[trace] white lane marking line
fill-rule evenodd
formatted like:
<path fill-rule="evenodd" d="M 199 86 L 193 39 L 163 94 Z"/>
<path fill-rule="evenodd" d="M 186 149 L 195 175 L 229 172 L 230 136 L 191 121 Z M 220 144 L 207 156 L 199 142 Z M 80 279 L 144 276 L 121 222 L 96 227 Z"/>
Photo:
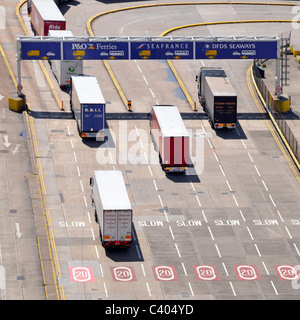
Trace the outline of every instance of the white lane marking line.
<path fill-rule="evenodd" d="M 153 175 L 150 165 L 148 165 L 149 173 L 150 171 L 151 176 L 153 176 Z"/>
<path fill-rule="evenodd" d="M 284 221 L 279 211 L 277 209 L 277 212 L 281 220 L 281 222 L 285 222 Z"/>
<path fill-rule="evenodd" d="M 104 286 L 106 297 L 108 297 L 108 293 L 107 288 L 105 282 L 103 284 Z"/>
<path fill-rule="evenodd" d="M 259 256 L 261 257 L 261 254 L 258 248 L 257 244 L 254 244 L 255 247 L 257 251 Z"/>
<path fill-rule="evenodd" d="M 196 197 L 199 207 L 201 207 L 201 203 L 198 197 L 198 195 L 194 196 Z"/>
<path fill-rule="evenodd" d="M 202 214 L 206 223 L 208 223 L 207 219 L 203 210 L 202 209 Z"/>
<path fill-rule="evenodd" d="M 146 282 L 146 286 L 148 291 L 149 296 L 151 297 L 151 293 L 150 288 L 148 282 Z"/>
<path fill-rule="evenodd" d="M 295 243 L 293 244 L 296 250 L 298 255 L 300 256 L 300 253 Z"/>
<path fill-rule="evenodd" d="M 213 147 L 211 143 L 209 137 L 207 140 L 209 144 L 211 149 L 213 149 Z"/>
<path fill-rule="evenodd" d="M 247 147 L 242 139 L 242 143 L 245 149 L 247 149 Z"/>
<path fill-rule="evenodd" d="M 177 244 L 175 242 L 175 246 L 179 257 L 181 258 L 181 255 L 178 248 Z"/>
<path fill-rule="evenodd" d="M 168 215 L 167 214 L 165 210 L 164 209 L 165 218 L 166 216 L 167 223 L 169 223 Z"/>
<path fill-rule="evenodd" d="M 273 282 L 272 280 L 271 283 L 276 294 L 277 296 L 278 294 L 277 290 Z"/>
<path fill-rule="evenodd" d="M 175 240 L 175 239 L 171 226 L 169 226 L 169 229 L 173 240 Z"/>
<path fill-rule="evenodd" d="M 254 239 L 250 230 L 248 226 L 246 227 L 250 236 L 253 241 Z"/>
<path fill-rule="evenodd" d="M 191 285 L 189 281 L 188 285 L 189 283 L 190 290 L 192 294 L 193 297 L 194 295 L 194 293 Z"/>
<path fill-rule="evenodd" d="M 269 193 L 269 196 L 274 206 L 275 208 L 276 206 L 276 205 L 271 195 Z"/>
<path fill-rule="evenodd" d="M 78 165 L 77 167 L 77 171 L 79 178 L 80 176 L 80 171 Z"/>
<path fill-rule="evenodd" d="M 74 145 L 72 139 L 70 139 L 70 141 L 72 149 L 74 148 Z"/>
<path fill-rule="evenodd" d="M 261 180 L 264 186 L 266 191 L 268 191 L 268 189 L 264 181 L 265 180 Z"/>
<path fill-rule="evenodd" d="M 264 262 L 262 260 L 262 263 L 266 271 L 267 275 L 269 275 L 269 272 Z"/>
<path fill-rule="evenodd" d="M 285 228 L 288 234 L 290 239 L 293 239 L 287 227 L 285 225 Z"/>
<path fill-rule="evenodd" d="M 141 266 L 144 277 L 146 277 L 145 268 L 144 270 L 144 265 L 142 263 Z"/>
<path fill-rule="evenodd" d="M 194 186 L 192 182 L 190 182 L 190 183 L 192 187 L 193 191 L 195 191 L 195 190 Z"/>
<path fill-rule="evenodd" d="M 235 297 L 236 295 L 236 293 L 232 284 L 232 282 L 229 282 L 234 295 Z"/>
<path fill-rule="evenodd" d="M 252 163 L 254 162 L 252 157 L 250 153 L 248 151 L 248 155 Z"/>
<path fill-rule="evenodd" d="M 226 180 L 226 182 L 228 186 L 230 191 L 232 191 L 232 189 L 230 185 L 228 180 Z"/>
<path fill-rule="evenodd" d="M 83 197 L 85 203 L 85 207 L 87 207 L 87 202 L 85 194 Z"/>
<path fill-rule="evenodd" d="M 214 155 L 217 162 L 219 162 L 219 160 L 215 152 L 213 152 Z"/>
<path fill-rule="evenodd" d="M 246 221 L 246 220 L 241 210 L 240 209 L 240 213 L 244 222 Z"/>
<path fill-rule="evenodd" d="M 155 96 L 151 88 L 149 86 L 149 89 L 153 97 L 155 97 Z"/>
<path fill-rule="evenodd" d="M 223 257 L 221 255 L 218 247 L 216 243 L 215 246 L 215 247 L 220 258 Z"/>
<path fill-rule="evenodd" d="M 98 259 L 99 259 L 99 255 L 98 250 L 96 245 L 94 246 L 95 248 L 96 254 Z"/>
<path fill-rule="evenodd" d="M 220 168 L 224 177 L 226 176 L 224 171 L 221 165 L 219 165 Z"/>
<path fill-rule="evenodd" d="M 208 225 L 208 229 L 211 236 L 212 240 L 215 240 L 211 230 L 209 226 Z"/>
<path fill-rule="evenodd" d="M 158 197 L 162 207 L 164 207 L 164 205 L 160 196 L 159 194 Z"/>
<path fill-rule="evenodd" d="M 144 80 L 148 86 L 148 83 L 146 77 L 143 75 Z"/>
<path fill-rule="evenodd" d="M 182 261 L 182 266 L 185 274 L 187 277 L 187 272 L 183 262 Z"/>
<path fill-rule="evenodd" d="M 227 276 L 229 276 L 229 274 L 226 267 L 224 262 L 222 262 L 223 267 Z"/>
<path fill-rule="evenodd" d="M 155 190 L 158 191 L 157 184 L 156 186 L 156 182 L 153 178 L 153 183 L 155 187 Z"/>
<path fill-rule="evenodd" d="M 75 161 L 76 163 L 77 161 L 77 157 L 75 152 L 73 152 L 74 157 Z"/>
<path fill-rule="evenodd" d="M 260 172 L 259 171 L 256 166 L 255 164 L 254 166 L 258 175 L 261 176 Z"/>
<path fill-rule="evenodd" d="M 94 232 L 92 227 L 91 229 L 92 237 L 95 242 L 95 237 Z"/>
<path fill-rule="evenodd" d="M 237 207 L 239 206 L 239 205 L 235 196 L 234 194 L 233 197 L 233 198 L 235 202 Z"/>
<path fill-rule="evenodd" d="M 84 189 L 82 180 L 80 180 L 80 183 L 82 192 L 84 192 Z"/>

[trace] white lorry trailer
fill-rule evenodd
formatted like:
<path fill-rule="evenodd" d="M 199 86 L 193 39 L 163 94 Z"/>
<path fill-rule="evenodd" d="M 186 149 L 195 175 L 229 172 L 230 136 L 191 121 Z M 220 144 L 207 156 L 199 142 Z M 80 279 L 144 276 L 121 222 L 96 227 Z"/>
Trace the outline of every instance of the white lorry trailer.
<path fill-rule="evenodd" d="M 119 246 L 131 247 L 132 241 L 132 209 L 131 205 L 121 171 L 117 170 L 95 170 L 93 176 L 90 180 L 90 184 L 92 188 L 92 192 L 91 196 L 93 205 L 95 210 L 95 219 L 98 224 L 99 222 L 100 236 L 103 247 L 121 247 Z"/>
<path fill-rule="evenodd" d="M 51 67 L 53 73 L 58 82 L 59 86 L 62 88 L 67 88 L 70 86 L 71 76 L 74 76 L 78 75 L 83 74 L 83 60 L 48 60 Z M 49 30 L 48 36 L 49 35 L 50 36 L 63 38 L 64 37 L 73 37 L 73 35 L 72 31 L 68 30 Z"/>
<path fill-rule="evenodd" d="M 105 114 L 106 104 L 100 87 L 96 77 L 85 75 L 87 76 L 72 76 L 71 81 L 69 95 L 70 93 L 70 107 L 76 121 L 79 133 L 82 138 L 95 138 L 99 141 L 105 141 Z"/>
<path fill-rule="evenodd" d="M 150 125 L 150 134 L 156 150 L 158 150 L 160 163 L 164 172 L 186 172 L 190 166 L 189 147 L 189 135 L 181 116 L 176 106 L 172 105 L 157 105 L 152 107 Z"/>

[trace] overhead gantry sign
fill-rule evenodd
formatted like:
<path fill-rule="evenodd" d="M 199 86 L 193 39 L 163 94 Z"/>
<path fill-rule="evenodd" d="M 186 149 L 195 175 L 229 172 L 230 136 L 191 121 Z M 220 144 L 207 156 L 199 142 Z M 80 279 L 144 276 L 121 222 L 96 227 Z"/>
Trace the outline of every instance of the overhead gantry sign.
<path fill-rule="evenodd" d="M 279 61 L 280 53 L 280 38 L 276 36 L 235 36 L 213 37 L 171 37 L 167 36 L 157 37 L 55 37 L 23 36 L 17 38 L 18 83 L 21 84 L 21 71 L 20 60 L 125 60 L 180 59 L 261 59 L 277 59 L 276 70 L 276 75 L 280 75 L 280 65 Z M 280 76 L 278 78 L 280 82 Z"/>

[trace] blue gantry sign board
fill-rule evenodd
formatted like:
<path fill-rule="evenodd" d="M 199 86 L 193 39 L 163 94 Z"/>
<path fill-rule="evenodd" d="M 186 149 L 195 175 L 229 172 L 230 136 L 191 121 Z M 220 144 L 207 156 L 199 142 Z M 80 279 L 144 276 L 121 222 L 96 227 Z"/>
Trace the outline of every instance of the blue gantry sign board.
<path fill-rule="evenodd" d="M 171 41 L 150 41 L 148 42 L 131 42 L 130 45 L 131 59 L 194 59 L 194 42 L 188 42 L 180 41 L 182 42 L 175 41 L 169 42 Z"/>
<path fill-rule="evenodd" d="M 251 41 L 235 42 L 229 41 L 220 41 L 216 42 L 196 42 L 195 59 L 277 59 L 277 41 L 267 41 L 263 42 Z"/>
<path fill-rule="evenodd" d="M 25 41 L 27 42 L 22 42 L 21 51 L 21 58 L 24 60 L 61 60 L 61 47 L 59 42 L 50 42 L 46 41 L 42 42 L 29 42 Z"/>
<path fill-rule="evenodd" d="M 163 40 L 153 40 L 144 39 L 140 41 L 135 40 L 111 41 L 57 41 L 41 40 L 37 41 L 21 41 L 21 59 L 26 60 L 92 60 L 104 60 L 157 59 L 276 59 L 278 54 L 277 49 L 278 40 L 258 41 L 253 40 L 233 41 L 220 41 L 222 40 L 215 41 L 211 40 L 205 41 Z"/>
<path fill-rule="evenodd" d="M 128 46 L 128 42 L 63 42 L 63 59 L 66 60 L 82 60 L 80 59 L 87 60 L 105 60 L 109 59 L 112 60 L 117 59 L 128 60 L 129 58 Z"/>

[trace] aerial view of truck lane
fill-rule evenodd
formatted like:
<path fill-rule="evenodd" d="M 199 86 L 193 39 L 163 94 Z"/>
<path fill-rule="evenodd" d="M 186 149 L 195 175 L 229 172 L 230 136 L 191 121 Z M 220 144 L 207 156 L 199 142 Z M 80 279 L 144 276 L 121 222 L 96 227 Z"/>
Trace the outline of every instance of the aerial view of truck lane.
<path fill-rule="evenodd" d="M 151 0 L 147 1 L 87 0 L 2 0 L 0 4 L 0 155 L 0 300 L 31 301 L 62 300 L 73 301 L 102 300 L 97 305 L 102 315 L 136 318 L 162 316 L 167 317 L 200 316 L 207 301 L 270 300 L 283 301 L 300 300 L 300 4 L 296 1 L 177 1 Z"/>

